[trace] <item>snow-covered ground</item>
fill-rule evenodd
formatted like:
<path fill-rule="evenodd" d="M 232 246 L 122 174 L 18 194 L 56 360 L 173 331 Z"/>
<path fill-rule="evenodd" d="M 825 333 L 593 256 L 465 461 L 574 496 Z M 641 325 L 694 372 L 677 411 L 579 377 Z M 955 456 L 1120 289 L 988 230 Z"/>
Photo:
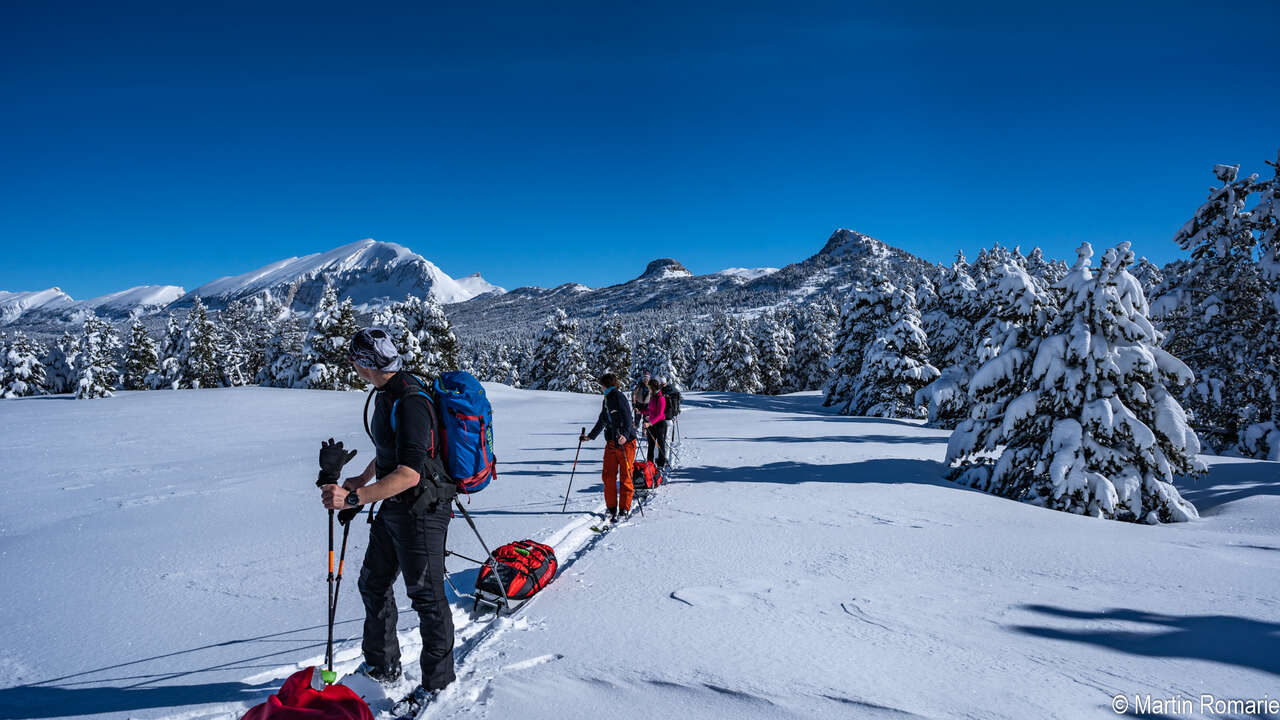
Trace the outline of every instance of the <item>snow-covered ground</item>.
<path fill-rule="evenodd" d="M 554 543 L 562 564 L 561 576 L 517 618 L 493 623 L 468 620 L 462 599 L 457 602 L 459 678 L 426 718 L 868 717 L 1078 718 L 1111 716 L 1112 696 L 1280 698 L 1280 464 L 1210 458 L 1211 476 L 1183 489 L 1204 519 L 1160 528 L 1093 520 L 1021 505 L 951 485 L 940 478 L 946 434 L 905 421 L 832 416 L 814 394 L 768 397 L 690 393 L 682 418 L 681 469 L 640 518 L 603 536 L 590 533 L 588 510 L 599 506 L 601 441 L 583 449 L 567 514 L 559 512 L 580 427 L 593 420 L 599 398 L 492 386 L 501 476 L 468 506 L 491 544 L 529 537 Z M 370 453 L 359 422 L 363 394 L 243 388 L 122 394 L 100 402 L 38 397 L 0 402 L 0 444 L 8 508 L 0 517 L 0 719 L 68 716 L 234 718 L 273 692 L 294 668 L 320 662 L 324 643 L 326 521 L 314 484 L 317 442 L 332 435 Z M 355 524 L 338 615 L 339 669 L 355 667 L 362 611 L 354 584 L 368 531 Z M 475 557 L 479 547 L 461 518 L 451 526 L 451 549 Z M 406 661 L 416 655 L 413 612 L 401 612 Z M 452 557 L 448 564 L 463 592 L 474 582 L 475 569 Z"/>

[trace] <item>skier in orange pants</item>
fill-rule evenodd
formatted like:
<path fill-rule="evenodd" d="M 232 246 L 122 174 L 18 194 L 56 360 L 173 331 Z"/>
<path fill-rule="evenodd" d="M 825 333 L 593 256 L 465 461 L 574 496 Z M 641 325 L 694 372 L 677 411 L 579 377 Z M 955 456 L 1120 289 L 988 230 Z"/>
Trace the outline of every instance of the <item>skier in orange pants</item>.
<path fill-rule="evenodd" d="M 634 494 L 632 475 L 637 444 L 637 437 L 630 403 L 618 386 L 618 378 L 612 373 L 605 373 L 598 380 L 605 392 L 601 411 L 593 429 L 580 437 L 580 441 L 594 440 L 603 429 L 606 436 L 603 476 L 606 506 L 611 521 L 616 521 L 620 515 L 624 518 L 629 514 Z"/>

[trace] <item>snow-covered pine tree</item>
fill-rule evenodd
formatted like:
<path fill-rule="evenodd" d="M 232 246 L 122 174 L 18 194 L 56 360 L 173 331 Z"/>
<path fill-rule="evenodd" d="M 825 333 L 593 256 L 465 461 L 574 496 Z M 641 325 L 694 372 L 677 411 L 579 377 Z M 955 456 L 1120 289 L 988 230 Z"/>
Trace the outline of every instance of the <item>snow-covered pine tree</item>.
<path fill-rule="evenodd" d="M 257 378 L 266 363 L 266 351 L 269 340 L 275 332 L 273 317 L 279 313 L 280 307 L 264 303 L 259 298 L 246 298 L 231 303 L 218 314 L 217 324 L 220 334 L 222 383 L 229 386 L 242 386 L 257 382 Z"/>
<path fill-rule="evenodd" d="M 970 268 L 962 253 L 957 253 L 957 258 L 941 276 L 937 290 L 938 300 L 933 309 L 921 318 L 929 343 L 931 364 L 940 369 L 939 377 L 917 392 L 915 402 L 926 407 L 930 424 L 937 427 L 953 427 L 968 415 L 969 405 L 968 386 L 976 361 L 974 332 L 987 307 L 970 274 Z"/>
<path fill-rule="evenodd" d="M 889 326 L 881 328 L 863 358 L 860 371 L 854 386 L 851 414 L 887 417 L 924 417 L 924 408 L 915 401 L 916 392 L 937 378 L 940 372 L 927 362 L 928 348 L 926 335 L 920 325 L 920 315 L 915 305 L 913 292 L 906 287 L 890 294 Z"/>
<path fill-rule="evenodd" d="M 624 388 L 630 387 L 631 347 L 621 319 L 618 315 L 614 314 L 603 318 L 595 325 L 585 350 L 589 369 L 597 373 L 614 372 Z"/>
<path fill-rule="evenodd" d="M 1055 295 L 1046 290 L 1023 269 L 1013 264 L 1005 264 L 994 269 L 988 280 L 990 309 L 984 319 L 992 334 L 985 346 L 988 352 L 970 379 L 968 388 L 971 404 L 969 417 L 960 422 L 949 438 L 947 457 L 950 478 L 956 482 L 990 492 L 998 492 L 991 482 L 992 472 L 1005 444 L 1003 420 L 1010 405 L 1032 386 L 1033 361 L 1041 343 L 1059 312 Z"/>
<path fill-rule="evenodd" d="M 218 329 L 208 316 L 206 308 L 200 298 L 196 297 L 184 327 L 177 356 L 180 375 L 178 387 L 195 389 L 217 387 L 222 384 L 221 358 L 222 350 L 219 344 L 219 334 Z"/>
<path fill-rule="evenodd" d="M 328 285 L 316 309 L 303 347 L 301 368 L 305 368 L 302 378 L 305 388 L 340 391 L 361 389 L 366 385 L 355 372 L 347 356 L 348 341 L 359 331 L 350 297 L 339 303 L 336 288 Z"/>
<path fill-rule="evenodd" d="M 1069 267 L 1062 260 L 1050 260 L 1045 257 L 1041 248 L 1035 247 L 1026 257 L 1024 265 L 1029 275 L 1040 282 L 1043 288 L 1051 288 L 1067 274 Z"/>
<path fill-rule="evenodd" d="M 1161 269 L 1149 261 L 1145 256 L 1138 259 L 1131 272 L 1131 273 L 1139 282 L 1148 298 L 1154 297 L 1154 291 L 1164 283 L 1164 275 Z"/>
<path fill-rule="evenodd" d="M 119 379 L 119 372 L 115 363 L 121 344 L 111 324 L 90 312 L 84 320 L 78 352 L 76 387 L 76 397 L 80 399 L 111 397 Z"/>
<path fill-rule="evenodd" d="M 42 359 L 48 351 L 39 342 L 18 331 L 6 347 L 0 350 L 0 396 L 7 398 L 23 397 L 44 393 L 47 380 L 46 370 Z"/>
<path fill-rule="evenodd" d="M 1256 351 L 1256 362 L 1266 388 L 1265 400 L 1270 407 L 1261 411 L 1257 421 L 1245 428 L 1238 447 L 1241 454 L 1280 462 L 1280 152 L 1275 162 L 1267 161 L 1273 170 L 1273 177 L 1256 184 L 1259 200 L 1250 213 L 1250 224 L 1257 235 L 1259 261 L 1268 305 L 1261 314 L 1263 330 Z"/>
<path fill-rule="evenodd" d="M 77 367 L 79 351 L 79 338 L 68 331 L 64 331 L 63 336 L 51 346 L 48 353 L 45 357 L 44 363 L 46 370 L 46 388 L 48 392 L 55 394 L 69 393 L 76 391 Z"/>
<path fill-rule="evenodd" d="M 1196 457 L 1200 444 L 1168 386 L 1191 382 L 1192 374 L 1182 362 L 1158 347 L 1159 336 L 1150 322 L 1140 283 L 1126 270 L 1133 257 L 1127 242 L 1106 253 L 1097 274 L 1090 269 L 1092 248 L 1085 242 L 1078 252 L 1077 263 L 1059 285 L 1064 301 L 1061 313 L 1050 323 L 1048 336 L 1038 343 L 1023 392 L 1005 405 L 998 441 L 1004 445 L 991 472 L 988 489 L 996 494 L 1063 511 L 1113 519 L 1152 523 L 1188 520 L 1198 516 L 1194 507 L 1183 499 L 1172 484 L 1174 476 L 1204 471 Z M 987 365 L 973 378 L 976 390 L 1018 376 L 1008 368 L 1025 367 L 1026 355 L 1003 351 Z M 949 445 L 948 457 L 967 444 L 963 424 Z"/>
<path fill-rule="evenodd" d="M 839 318 L 839 308 L 831 297 L 825 295 L 802 306 L 797 318 L 796 340 L 792 357 L 791 370 L 792 384 L 796 390 L 815 390 L 823 388 L 827 381 L 835 345 L 835 335 Z"/>
<path fill-rule="evenodd" d="M 433 368 L 428 368 L 428 372 L 431 376 L 460 368 L 459 345 L 455 332 L 442 307 L 433 296 L 428 295 L 420 301 L 421 332 L 431 341 L 431 347 L 439 358 L 439 364 Z"/>
<path fill-rule="evenodd" d="M 752 340 L 756 347 L 758 364 L 763 394 L 776 395 L 791 391 L 785 380 L 794 348 L 795 340 L 793 334 L 779 319 L 776 313 L 767 310 L 757 319 L 752 328 Z"/>
<path fill-rule="evenodd" d="M 1174 240 L 1192 256 L 1178 276 L 1169 278 L 1152 306 L 1168 334 L 1164 347 L 1182 360 L 1195 372 L 1196 381 L 1182 395 L 1198 432 L 1207 445 L 1219 451 L 1235 446 L 1245 430 L 1270 412 L 1258 402 L 1268 395 L 1268 381 L 1257 360 L 1258 341 L 1267 331 L 1264 309 L 1270 305 L 1261 268 L 1256 259 L 1257 243 L 1246 203 L 1249 196 L 1259 189 L 1256 175 L 1238 178 L 1238 166 L 1217 165 L 1214 171 L 1223 186 L 1211 189 L 1208 199 L 1176 234 Z"/>
<path fill-rule="evenodd" d="M 694 356 L 692 377 L 689 384 L 691 389 L 700 390 L 710 390 L 714 374 L 714 363 L 716 348 L 716 343 L 711 327 L 704 327 L 699 332 L 694 343 Z"/>
<path fill-rule="evenodd" d="M 156 344 L 141 321 L 135 318 L 130 326 L 129 338 L 126 346 L 122 390 L 149 390 L 148 378 L 158 371 L 159 364 Z"/>
<path fill-rule="evenodd" d="M 595 380 L 587 366 L 581 343 L 578 339 L 578 324 L 576 320 L 569 319 L 563 309 L 557 307 L 547 319 L 537 341 L 531 360 L 527 388 L 586 393 L 594 391 Z"/>
<path fill-rule="evenodd" d="M 505 384 L 514 388 L 522 387 L 518 366 L 509 347 L 505 344 L 499 344 L 496 351 L 493 364 L 493 373 L 494 381 Z"/>
<path fill-rule="evenodd" d="M 708 389 L 729 392 L 758 394 L 764 390 L 755 344 L 750 335 L 745 320 L 722 314 L 716 318 L 712 332 L 716 342 L 708 380 Z"/>
<path fill-rule="evenodd" d="M 865 354 L 872 344 L 880 329 L 889 325 L 891 297 L 895 289 L 888 281 L 881 279 L 873 290 L 866 290 L 855 286 L 848 295 L 841 310 L 840 327 L 837 333 L 835 349 L 831 361 L 829 378 L 825 388 L 824 405 L 836 407 L 841 414 L 852 414 L 858 376 L 861 371 Z"/>
<path fill-rule="evenodd" d="M 296 316 L 289 310 L 273 318 L 273 334 L 268 338 L 264 351 L 264 364 L 255 379 L 258 384 L 266 386 L 288 388 L 302 387 L 303 375 L 302 371 L 303 351 L 306 332 Z"/>
<path fill-rule="evenodd" d="M 669 373 L 659 376 L 666 382 L 683 388 L 692 368 L 692 341 L 688 329 L 683 325 L 675 323 L 666 323 L 659 334 L 660 342 L 670 366 Z"/>
<path fill-rule="evenodd" d="M 180 357 L 183 345 L 183 327 L 177 320 L 173 313 L 169 313 L 167 317 L 166 331 L 161 340 L 157 349 L 157 369 L 146 377 L 146 383 L 152 389 L 178 389 L 181 384 L 182 372 Z"/>
<path fill-rule="evenodd" d="M 410 295 L 405 302 L 391 304 L 380 309 L 373 315 L 372 324 L 386 331 L 400 354 L 403 369 L 422 378 L 431 377 L 427 369 L 440 366 L 440 358 L 438 354 L 428 359 L 417 334 L 411 326 L 409 316 L 415 316 L 415 322 L 420 316 L 417 299 Z"/>

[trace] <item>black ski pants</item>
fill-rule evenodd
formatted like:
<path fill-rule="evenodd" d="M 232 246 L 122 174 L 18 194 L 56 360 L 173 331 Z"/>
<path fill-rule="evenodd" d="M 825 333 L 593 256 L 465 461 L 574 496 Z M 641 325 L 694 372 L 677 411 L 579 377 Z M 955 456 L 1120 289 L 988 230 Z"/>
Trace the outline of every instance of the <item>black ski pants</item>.
<path fill-rule="evenodd" d="M 659 468 L 664 468 L 667 461 L 667 440 L 668 422 L 665 420 L 651 425 L 647 429 L 648 439 L 647 460 L 653 463 L 655 459 L 655 445 L 657 452 L 657 459 L 655 464 Z"/>
<path fill-rule="evenodd" d="M 436 502 L 419 515 L 412 514 L 406 503 L 389 501 L 383 503 L 370 529 L 370 539 L 358 583 L 366 611 L 362 647 L 365 659 L 369 664 L 379 668 L 388 668 L 400 662 L 400 650 L 396 632 L 398 618 L 393 584 L 397 576 L 403 572 L 408 596 L 419 617 L 419 628 L 423 646 L 421 654 L 422 685 L 429 690 L 441 689 L 455 679 L 453 651 L 454 633 L 451 608 L 444 591 L 444 556 L 451 506 L 447 501 Z"/>

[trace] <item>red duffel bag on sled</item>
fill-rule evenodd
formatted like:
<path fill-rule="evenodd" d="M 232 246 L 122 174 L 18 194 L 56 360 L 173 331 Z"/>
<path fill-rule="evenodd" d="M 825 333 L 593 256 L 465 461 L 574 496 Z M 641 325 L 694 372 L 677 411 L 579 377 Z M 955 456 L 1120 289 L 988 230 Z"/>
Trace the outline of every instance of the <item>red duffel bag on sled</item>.
<path fill-rule="evenodd" d="M 294 674 L 287 679 L 279 691 L 265 702 L 250 709 L 240 720 L 373 720 L 373 716 L 368 706 L 355 692 L 343 685 L 336 684 L 325 686 L 321 691 L 311 687 L 312 675 L 318 669 L 314 667 L 308 667 Z"/>
<path fill-rule="evenodd" d="M 502 599 L 504 586 L 506 599 L 512 601 L 524 601 L 531 597 L 552 581 L 555 577 L 558 565 L 554 550 L 549 546 L 528 539 L 502 545 L 493 551 L 493 556 L 497 563 L 496 570 L 493 562 L 487 562 L 482 566 L 476 583 L 477 599 L 488 601 Z"/>
<path fill-rule="evenodd" d="M 634 462 L 632 479 L 634 490 L 651 490 L 659 486 L 662 481 L 662 476 L 654 463 L 650 462 L 638 460 Z"/>

